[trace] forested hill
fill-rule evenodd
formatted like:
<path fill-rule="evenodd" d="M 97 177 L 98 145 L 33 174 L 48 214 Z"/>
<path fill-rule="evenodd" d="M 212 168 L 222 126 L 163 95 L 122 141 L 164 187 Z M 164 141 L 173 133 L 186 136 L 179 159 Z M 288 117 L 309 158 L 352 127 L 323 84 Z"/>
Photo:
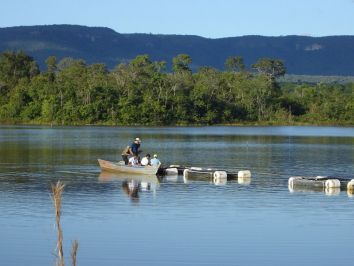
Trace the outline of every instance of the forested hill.
<path fill-rule="evenodd" d="M 193 60 L 191 68 L 195 70 L 202 66 L 210 66 L 220 69 L 224 69 L 224 62 L 230 56 L 242 56 L 248 68 L 260 58 L 269 57 L 283 60 L 289 74 L 316 75 L 354 75 L 354 36 L 340 36 L 318 37 L 294 36 L 269 37 L 259 36 L 248 36 L 212 39 L 188 35 L 124 34 L 118 33 L 109 28 L 68 25 L 49 25 L 47 26 L 28 26 L 0 28 L 0 52 L 7 50 L 23 50 L 34 58 L 43 69 L 46 57 L 53 55 L 60 59 L 64 57 L 82 58 L 88 63 L 94 63 L 101 62 L 106 64 L 109 68 L 113 68 L 117 63 L 126 62 L 141 54 L 148 54 L 152 60 L 166 61 L 170 67 L 173 56 L 180 54 L 188 54 Z"/>

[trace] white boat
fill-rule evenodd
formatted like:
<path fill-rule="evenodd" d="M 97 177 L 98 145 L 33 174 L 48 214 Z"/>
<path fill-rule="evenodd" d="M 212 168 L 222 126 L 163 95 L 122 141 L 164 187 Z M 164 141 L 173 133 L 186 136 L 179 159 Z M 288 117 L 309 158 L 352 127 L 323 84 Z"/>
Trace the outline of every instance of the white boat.
<path fill-rule="evenodd" d="M 109 161 L 98 159 L 99 164 L 102 170 L 109 171 L 109 172 L 122 173 L 142 174 L 149 175 L 156 175 L 157 172 L 160 166 L 161 165 L 155 166 L 133 166 L 127 165 L 122 161 L 116 163 Z"/>

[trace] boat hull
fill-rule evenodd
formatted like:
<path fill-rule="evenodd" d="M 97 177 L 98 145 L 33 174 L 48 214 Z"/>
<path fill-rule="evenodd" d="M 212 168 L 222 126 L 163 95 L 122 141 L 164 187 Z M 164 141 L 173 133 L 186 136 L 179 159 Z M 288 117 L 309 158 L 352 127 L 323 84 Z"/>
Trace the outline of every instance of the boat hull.
<path fill-rule="evenodd" d="M 152 175 L 156 175 L 157 171 L 158 171 L 159 167 L 149 166 L 131 166 L 120 163 L 116 163 L 100 159 L 98 159 L 99 164 L 102 170 L 103 170 L 116 173 L 126 173 L 137 174 Z"/>

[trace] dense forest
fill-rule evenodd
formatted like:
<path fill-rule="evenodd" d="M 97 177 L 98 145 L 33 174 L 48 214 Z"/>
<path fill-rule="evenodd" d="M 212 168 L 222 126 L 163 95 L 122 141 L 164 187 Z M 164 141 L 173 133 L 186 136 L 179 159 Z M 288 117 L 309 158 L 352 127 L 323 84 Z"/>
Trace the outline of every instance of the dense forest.
<path fill-rule="evenodd" d="M 119 64 L 111 71 L 103 64 L 99 63 L 87 65 L 82 59 L 65 58 L 59 61 L 52 55 L 46 59 L 47 70 L 41 72 L 36 61 L 24 52 L 7 51 L 0 54 L 0 123 L 28 123 L 62 125 L 100 124 L 113 125 L 151 125 L 228 124 L 295 124 L 299 123 L 318 124 L 341 124 L 354 125 L 354 83 L 340 84 L 279 83 L 275 80 L 287 72 L 281 59 L 261 58 L 252 65 L 252 71 L 247 71 L 242 57 L 236 56 L 227 58 L 224 72 L 211 67 L 203 67 L 193 73 L 190 67 L 193 58 L 183 53 L 172 59 L 172 72 L 166 71 L 166 61 L 152 61 L 148 55 L 140 55 L 129 62 Z"/>

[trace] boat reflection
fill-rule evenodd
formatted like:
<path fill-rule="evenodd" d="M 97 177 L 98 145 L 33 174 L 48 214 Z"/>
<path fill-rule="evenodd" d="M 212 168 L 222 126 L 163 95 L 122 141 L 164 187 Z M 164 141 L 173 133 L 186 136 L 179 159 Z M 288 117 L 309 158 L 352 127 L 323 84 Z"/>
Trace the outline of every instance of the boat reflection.
<path fill-rule="evenodd" d="M 139 200 L 139 184 L 138 182 L 134 180 L 131 180 L 129 181 L 126 180 L 122 182 L 122 190 L 130 197 L 133 202 L 138 202 Z"/>
<path fill-rule="evenodd" d="M 129 196 L 133 202 L 139 202 L 139 192 L 153 192 L 155 196 L 155 194 L 160 182 L 156 175 L 138 175 L 118 173 L 113 173 L 105 171 L 102 171 L 99 176 L 99 181 L 103 182 L 122 181 L 122 189 L 125 193 L 125 194 Z"/>

